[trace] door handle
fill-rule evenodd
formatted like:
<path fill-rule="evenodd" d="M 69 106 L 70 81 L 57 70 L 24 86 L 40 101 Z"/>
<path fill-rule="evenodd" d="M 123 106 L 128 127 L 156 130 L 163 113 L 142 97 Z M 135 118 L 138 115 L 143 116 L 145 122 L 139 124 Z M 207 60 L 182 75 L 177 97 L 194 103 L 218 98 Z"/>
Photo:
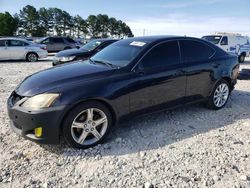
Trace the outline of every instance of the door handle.
<path fill-rule="evenodd" d="M 137 74 L 140 76 L 144 76 L 145 74 L 145 72 L 143 71 L 139 71 Z"/>

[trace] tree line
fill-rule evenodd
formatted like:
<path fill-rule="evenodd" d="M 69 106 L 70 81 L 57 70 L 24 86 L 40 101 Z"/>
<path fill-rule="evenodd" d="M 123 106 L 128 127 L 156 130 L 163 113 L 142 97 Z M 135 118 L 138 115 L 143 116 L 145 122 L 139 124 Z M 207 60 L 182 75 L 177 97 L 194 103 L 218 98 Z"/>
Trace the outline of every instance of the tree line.
<path fill-rule="evenodd" d="M 17 13 L 13 16 L 8 12 L 0 13 L 0 36 L 12 36 L 16 34 L 21 35 L 36 37 L 51 36 L 55 35 L 60 36 L 80 37 L 81 36 L 93 38 L 99 38 L 114 37 L 118 38 L 129 37 L 133 37 L 133 33 L 128 25 L 122 21 L 104 14 L 94 15 L 90 15 L 87 19 L 83 19 L 80 15 L 72 16 L 67 12 L 58 8 L 45 8 L 43 7 L 37 10 L 36 8 L 30 5 L 27 5 Z"/>

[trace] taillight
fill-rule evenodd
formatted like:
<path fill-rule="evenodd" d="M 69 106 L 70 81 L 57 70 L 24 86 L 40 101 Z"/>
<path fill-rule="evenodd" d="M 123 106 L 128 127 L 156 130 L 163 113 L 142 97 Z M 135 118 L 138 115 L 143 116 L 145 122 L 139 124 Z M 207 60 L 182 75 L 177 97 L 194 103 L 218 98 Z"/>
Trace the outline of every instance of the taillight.
<path fill-rule="evenodd" d="M 47 51 L 47 47 L 45 46 L 43 47 L 40 48 Z"/>

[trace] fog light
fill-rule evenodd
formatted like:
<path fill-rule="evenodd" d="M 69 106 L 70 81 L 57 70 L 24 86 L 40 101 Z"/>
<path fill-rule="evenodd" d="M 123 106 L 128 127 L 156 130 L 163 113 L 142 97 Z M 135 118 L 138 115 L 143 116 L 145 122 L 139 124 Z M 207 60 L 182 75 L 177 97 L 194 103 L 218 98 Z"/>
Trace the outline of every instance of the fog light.
<path fill-rule="evenodd" d="M 35 129 L 35 136 L 37 137 L 41 137 L 42 135 L 42 127 L 39 127 Z"/>

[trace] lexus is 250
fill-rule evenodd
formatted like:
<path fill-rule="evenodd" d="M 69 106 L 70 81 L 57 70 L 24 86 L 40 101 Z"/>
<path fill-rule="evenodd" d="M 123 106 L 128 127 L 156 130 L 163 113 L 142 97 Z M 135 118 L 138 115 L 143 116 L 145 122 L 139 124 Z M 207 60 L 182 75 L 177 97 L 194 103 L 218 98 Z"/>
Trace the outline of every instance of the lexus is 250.
<path fill-rule="evenodd" d="M 150 36 L 125 39 L 112 44 L 85 61 L 72 63 L 44 70 L 27 77 L 11 94 L 8 100 L 8 111 L 11 122 L 11 126 L 15 132 L 26 138 L 39 143 L 50 144 L 59 144 L 61 136 L 71 147 L 82 148 L 88 148 L 102 142 L 118 121 L 124 118 L 182 105 L 194 102 L 205 102 L 209 108 L 217 110 L 224 107 L 236 82 L 239 67 L 237 56 L 229 54 L 213 44 L 201 39 L 171 36 Z"/>

